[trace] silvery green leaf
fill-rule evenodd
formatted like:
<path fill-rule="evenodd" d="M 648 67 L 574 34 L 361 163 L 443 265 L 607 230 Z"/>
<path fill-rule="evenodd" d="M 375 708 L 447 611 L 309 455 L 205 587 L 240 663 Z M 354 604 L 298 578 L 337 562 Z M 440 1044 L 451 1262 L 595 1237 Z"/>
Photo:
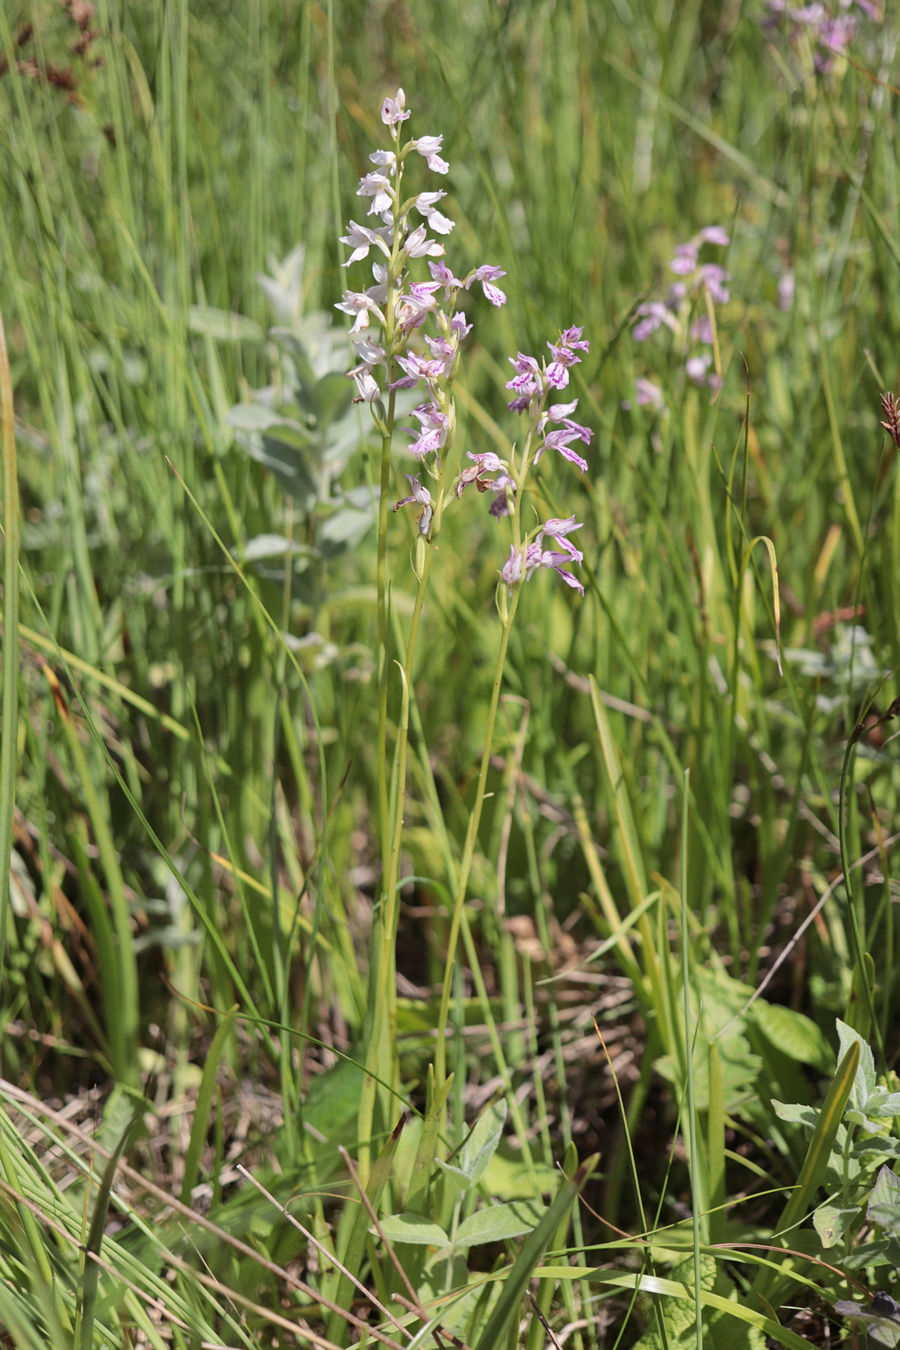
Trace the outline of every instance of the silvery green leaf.
<path fill-rule="evenodd" d="M 527 1201 L 519 1201 L 499 1204 L 475 1212 L 460 1225 L 455 1235 L 454 1246 L 461 1248 L 514 1238 L 532 1232 L 547 1211 L 547 1206 Z"/>
<path fill-rule="evenodd" d="M 886 1164 L 880 1168 L 870 1194 L 867 1207 L 867 1219 L 882 1229 L 889 1235 L 896 1237 L 900 1234 L 900 1181 Z"/>
<path fill-rule="evenodd" d="M 501 1099 L 488 1106 L 477 1120 L 458 1155 L 460 1166 L 471 1186 L 479 1181 L 498 1145 L 506 1122 L 508 1110 L 505 1099 Z"/>
<path fill-rule="evenodd" d="M 406 1243 L 444 1248 L 450 1246 L 450 1239 L 441 1227 L 424 1216 L 412 1213 L 404 1213 L 385 1217 L 379 1221 L 384 1237 L 391 1243 Z M 369 1230 L 374 1234 L 376 1230 L 373 1228 Z"/>
<path fill-rule="evenodd" d="M 227 416 L 227 423 L 236 430 L 247 432 L 267 432 L 276 427 L 283 432 L 292 430 L 308 439 L 308 433 L 300 424 L 284 417 L 282 413 L 260 402 L 234 404 Z"/>
<path fill-rule="evenodd" d="M 773 1099 L 771 1104 L 777 1116 L 784 1121 L 801 1123 L 811 1127 L 815 1127 L 820 1112 L 814 1107 L 805 1105 L 785 1103 Z"/>
<path fill-rule="evenodd" d="M 284 490 L 303 504 L 306 509 L 310 509 L 317 497 L 316 485 L 306 466 L 302 452 L 298 447 L 276 437 L 255 434 L 248 437 L 245 445 L 250 456 L 272 472 Z"/>
<path fill-rule="evenodd" d="M 263 328 L 253 320 L 239 314 L 208 306 L 192 305 L 189 310 L 188 321 L 189 331 L 200 336 L 208 336 L 220 341 L 244 341 L 259 343 L 264 342 L 265 334 Z"/>
<path fill-rule="evenodd" d="M 866 1114 L 871 1117 L 887 1117 L 900 1115 L 900 1093 L 891 1093 L 887 1089 L 878 1087 L 870 1094 L 865 1103 Z"/>
<path fill-rule="evenodd" d="M 324 425 L 337 419 L 351 404 L 354 391 L 353 382 L 344 374 L 335 372 L 327 374 L 317 381 L 314 392 L 314 403 L 316 415 L 320 423 Z"/>
<path fill-rule="evenodd" d="M 434 1159 L 438 1166 L 447 1174 L 463 1182 L 468 1186 L 469 1179 L 466 1173 L 462 1169 L 440 1159 Z"/>
<path fill-rule="evenodd" d="M 311 552 L 308 548 L 282 536 L 264 533 L 256 536 L 244 544 L 242 551 L 235 547 L 230 551 L 236 557 L 240 552 L 247 561 L 255 561 L 265 558 L 272 558 Z"/>
<path fill-rule="evenodd" d="M 855 1041 L 860 1046 L 860 1058 L 851 1099 L 856 1107 L 864 1110 L 866 1101 L 876 1086 L 876 1077 L 873 1052 L 867 1042 L 853 1029 L 839 1019 L 835 1019 L 839 1040 L 838 1064 L 842 1060 L 850 1047 Z"/>
<path fill-rule="evenodd" d="M 319 531 L 319 539 L 321 543 L 331 545 L 334 551 L 354 547 L 373 525 L 373 516 L 370 510 L 360 510 L 350 507 L 346 507 L 339 510 L 322 522 Z"/>
<path fill-rule="evenodd" d="M 853 1147 L 854 1154 L 860 1157 L 870 1154 L 876 1154 L 880 1157 L 900 1158 L 900 1140 L 892 1139 L 880 1134 L 876 1134 L 856 1141 Z"/>

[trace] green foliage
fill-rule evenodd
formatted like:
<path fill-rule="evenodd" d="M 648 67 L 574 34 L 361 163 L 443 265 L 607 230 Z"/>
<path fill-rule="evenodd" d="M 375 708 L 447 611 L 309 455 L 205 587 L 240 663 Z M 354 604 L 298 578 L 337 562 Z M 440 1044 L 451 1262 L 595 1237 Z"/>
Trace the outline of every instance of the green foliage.
<path fill-rule="evenodd" d="M 635 1343 L 635 1350 L 672 1350 L 676 1347 L 689 1347 L 697 1345 L 697 1303 L 690 1299 L 668 1298 L 660 1301 L 662 1327 L 652 1327 Z M 761 1350 L 767 1342 L 761 1330 L 752 1324 L 738 1320 L 722 1309 L 718 1309 L 711 1314 L 703 1332 L 703 1345 L 713 1350 Z M 736 1291 L 714 1258 L 706 1257 L 703 1261 L 702 1289 L 718 1294 L 731 1302 L 737 1302 Z M 671 1278 L 692 1287 L 694 1273 L 692 1257 L 672 1264 Z"/>

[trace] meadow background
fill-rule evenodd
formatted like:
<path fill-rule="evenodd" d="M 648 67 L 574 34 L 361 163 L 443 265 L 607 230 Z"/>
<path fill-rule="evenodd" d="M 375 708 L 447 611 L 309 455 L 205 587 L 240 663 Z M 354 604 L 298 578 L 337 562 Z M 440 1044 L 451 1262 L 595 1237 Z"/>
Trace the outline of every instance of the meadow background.
<path fill-rule="evenodd" d="M 0 293 L 15 410 L 4 392 L 4 591 L 3 862 L 0 1129 L 0 1328 L 14 1346 L 432 1344 L 678 1347 L 825 1344 L 834 1302 L 890 1290 L 900 1261 L 895 1075 L 898 989 L 892 853 L 900 782 L 890 714 L 900 657 L 900 479 L 879 399 L 900 384 L 900 183 L 896 158 L 897 17 L 858 4 L 844 57 L 824 48 L 818 28 L 750 0 L 392 3 L 14 2 L 0 8 Z M 592 347 L 572 383 L 594 436 L 583 478 L 562 461 L 543 465 L 547 508 L 582 520 L 584 599 L 541 572 L 525 586 L 512 638 L 452 997 L 446 1101 L 429 1090 L 448 931 L 448 885 L 469 821 L 498 644 L 497 579 L 509 545 L 480 502 L 465 498 L 440 537 L 415 673 L 397 960 L 399 1098 L 355 1180 L 373 905 L 378 903 L 374 434 L 344 375 L 344 234 L 370 151 L 385 143 L 379 108 L 402 85 L 418 134 L 444 134 L 452 268 L 504 267 L 505 309 L 475 298 L 457 391 L 460 451 L 497 450 L 518 432 L 506 409 L 510 358 L 582 324 Z M 721 389 L 690 379 L 688 326 L 634 340 L 637 307 L 665 299 L 674 249 L 715 224 L 731 239 L 702 253 L 729 271 L 729 301 L 714 307 Z M 412 606 L 412 518 L 392 516 L 387 559 L 398 635 Z M 267 387 L 284 417 L 267 440 L 249 412 Z M 413 465 L 399 438 L 393 498 Z M 712 311 L 700 292 L 687 322 Z"/>

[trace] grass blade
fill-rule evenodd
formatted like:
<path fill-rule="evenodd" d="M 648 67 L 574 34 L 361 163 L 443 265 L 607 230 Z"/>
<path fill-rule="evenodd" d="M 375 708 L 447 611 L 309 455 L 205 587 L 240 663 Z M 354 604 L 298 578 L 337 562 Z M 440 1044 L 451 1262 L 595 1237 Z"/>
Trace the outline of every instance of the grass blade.
<path fill-rule="evenodd" d="M 525 1242 L 511 1270 L 504 1280 L 500 1296 L 473 1350 L 495 1350 L 502 1345 L 528 1283 L 535 1271 L 545 1247 L 572 1206 L 585 1183 L 597 1166 L 599 1155 L 594 1155 L 578 1167 L 571 1178 L 565 1181 L 542 1219 Z"/>

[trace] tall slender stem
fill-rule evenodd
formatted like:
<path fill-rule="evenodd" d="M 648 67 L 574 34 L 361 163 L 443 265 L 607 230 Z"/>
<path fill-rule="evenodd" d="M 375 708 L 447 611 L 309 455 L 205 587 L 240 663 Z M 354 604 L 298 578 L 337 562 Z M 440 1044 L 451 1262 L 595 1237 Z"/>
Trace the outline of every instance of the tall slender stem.
<path fill-rule="evenodd" d="M 382 843 L 382 858 L 387 858 L 390 819 L 387 762 L 387 726 L 388 690 L 390 674 L 389 657 L 390 628 L 387 589 L 387 540 L 395 395 L 392 391 L 390 395 L 386 428 L 382 439 L 381 456 L 376 577 L 378 635 L 379 640 L 377 734 L 378 761 L 377 768 L 377 786 L 379 813 L 379 827 Z"/>
<path fill-rule="evenodd" d="M 471 811 L 462 859 L 456 885 L 446 952 L 443 988 L 438 1019 L 435 1064 L 435 1088 L 438 1093 L 446 1078 L 446 1034 L 456 952 L 458 944 L 461 921 L 485 796 L 495 726 L 509 641 L 522 586 L 517 585 L 513 588 L 502 630 L 485 732 L 485 738 L 474 802 Z"/>

